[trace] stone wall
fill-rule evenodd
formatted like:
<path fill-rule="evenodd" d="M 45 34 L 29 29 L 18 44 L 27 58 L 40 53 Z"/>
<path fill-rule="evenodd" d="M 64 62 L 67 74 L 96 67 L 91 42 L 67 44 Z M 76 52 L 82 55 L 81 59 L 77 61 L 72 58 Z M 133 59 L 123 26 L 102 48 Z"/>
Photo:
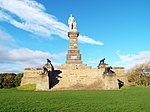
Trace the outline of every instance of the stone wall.
<path fill-rule="evenodd" d="M 42 75 L 43 70 L 41 69 L 43 68 L 26 68 L 24 71 L 24 75 L 21 82 L 21 87 L 22 85 L 31 84 L 36 84 L 36 90 L 48 90 L 49 88 L 49 80 L 48 75 Z"/>
<path fill-rule="evenodd" d="M 103 68 L 99 69 L 95 68 L 95 69 L 90 67 L 86 69 L 81 69 L 75 68 L 73 65 L 74 69 L 59 69 L 60 73 L 55 73 L 54 76 L 48 77 L 48 75 L 42 75 L 42 69 L 40 68 L 29 68 L 24 70 L 24 75 L 22 79 L 21 85 L 30 84 L 36 84 L 36 89 L 39 90 L 49 90 L 51 84 L 51 90 L 70 90 L 87 89 L 89 90 L 94 89 L 99 90 L 104 89 L 108 90 L 109 89 L 118 89 L 118 84 L 117 79 L 119 79 L 125 82 L 127 81 L 127 79 L 124 72 L 124 68 L 122 67 L 113 67 L 113 69 L 111 70 L 115 71 L 116 75 L 114 76 L 104 76 L 103 73 L 105 69 Z M 63 65 L 63 66 L 67 67 L 64 65 Z M 54 70 L 57 71 L 59 70 Z"/>
<path fill-rule="evenodd" d="M 52 90 L 67 89 L 80 89 L 81 86 L 83 88 L 84 85 L 86 88 L 99 80 L 101 80 L 101 78 L 99 77 L 101 77 L 98 72 L 101 72 L 96 69 L 87 69 L 81 70 L 75 69 L 77 70 L 62 70 L 62 73 L 58 76 L 62 77 L 58 79 L 59 81 L 59 82 L 56 86 L 52 88 Z"/>
<path fill-rule="evenodd" d="M 38 80 L 36 84 L 36 90 L 49 90 L 50 86 L 49 88 L 49 81 L 50 83 L 48 75 L 40 75 L 38 78 Z"/>
<path fill-rule="evenodd" d="M 125 68 L 123 67 L 113 67 L 113 69 L 112 69 L 116 74 L 116 78 L 121 80 L 122 81 L 126 83 L 128 83 L 127 77 L 125 72 Z"/>
<path fill-rule="evenodd" d="M 59 66 L 58 65 L 57 69 L 64 70 L 74 70 L 81 69 L 79 70 L 84 69 L 92 69 L 92 67 L 91 66 L 87 66 L 87 64 L 63 64 Z"/>
<path fill-rule="evenodd" d="M 104 86 L 105 90 L 109 90 L 118 89 L 118 85 L 117 78 L 116 76 L 106 76 L 108 75 L 104 76 L 103 81 L 104 79 Z"/>

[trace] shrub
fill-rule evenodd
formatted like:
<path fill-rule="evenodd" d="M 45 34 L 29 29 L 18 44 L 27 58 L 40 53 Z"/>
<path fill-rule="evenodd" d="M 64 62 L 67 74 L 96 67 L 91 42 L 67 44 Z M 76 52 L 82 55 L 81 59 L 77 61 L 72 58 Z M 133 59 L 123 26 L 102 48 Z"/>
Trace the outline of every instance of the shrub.
<path fill-rule="evenodd" d="M 2 73 L 4 74 L 0 74 L 0 88 L 10 88 L 20 86 L 22 75 L 23 77 L 23 73 L 16 74 L 12 73 Z"/>
<path fill-rule="evenodd" d="M 4 78 L 3 83 L 2 81 L 2 85 L 4 88 L 8 88 L 15 87 L 14 80 L 15 76 L 13 75 L 6 75 Z"/>
<path fill-rule="evenodd" d="M 20 86 L 22 77 L 23 77 L 23 73 L 20 73 L 16 75 L 14 79 L 14 83 L 16 87 Z"/>
<path fill-rule="evenodd" d="M 18 90 L 35 90 L 36 89 L 36 85 L 34 84 L 29 84 L 25 85 L 17 87 Z"/>
<path fill-rule="evenodd" d="M 0 88 L 3 88 L 2 84 L 3 80 L 3 78 L 4 77 L 0 76 Z"/>
<path fill-rule="evenodd" d="M 127 74 L 128 74 L 128 81 L 133 85 L 138 85 L 149 86 L 150 84 L 150 73 L 149 75 L 150 71 L 150 61 L 140 64 L 137 65 L 133 68 L 129 70 Z"/>

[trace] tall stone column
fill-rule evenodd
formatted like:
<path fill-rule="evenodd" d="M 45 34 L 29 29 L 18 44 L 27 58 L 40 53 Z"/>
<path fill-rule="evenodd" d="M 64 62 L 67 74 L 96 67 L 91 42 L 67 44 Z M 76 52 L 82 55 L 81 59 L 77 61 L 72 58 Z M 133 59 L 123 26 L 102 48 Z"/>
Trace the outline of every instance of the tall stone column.
<path fill-rule="evenodd" d="M 66 64 L 82 64 L 80 50 L 78 50 L 78 40 L 79 32 L 76 30 L 71 30 L 68 32 L 68 36 L 70 40 L 70 49 L 68 51 L 67 55 Z"/>
<path fill-rule="evenodd" d="M 83 64 L 82 62 L 81 53 L 80 55 L 80 50 L 78 48 L 78 39 L 79 33 L 76 27 L 77 24 L 74 17 L 71 15 L 73 14 L 71 14 L 68 20 L 69 30 L 68 35 L 70 43 L 70 46 L 68 52 L 66 56 L 66 60 L 65 64 L 60 65 L 62 66 L 57 66 L 57 69 L 71 70 L 78 69 L 89 69 L 93 68 L 91 66 L 87 66 L 87 64 Z"/>

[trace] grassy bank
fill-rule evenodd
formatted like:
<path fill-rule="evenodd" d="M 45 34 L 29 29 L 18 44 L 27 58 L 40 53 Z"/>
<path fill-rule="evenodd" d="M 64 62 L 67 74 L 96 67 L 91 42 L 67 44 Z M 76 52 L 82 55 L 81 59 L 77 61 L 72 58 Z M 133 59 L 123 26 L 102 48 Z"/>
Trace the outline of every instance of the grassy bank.
<path fill-rule="evenodd" d="M 130 88 L 121 90 L 107 91 L 84 91 L 33 91 L 26 91 L 14 89 L 0 89 L 0 111 L 3 112 L 46 112 L 50 111 L 55 112 L 149 112 L 150 110 L 150 87 L 132 87 Z"/>

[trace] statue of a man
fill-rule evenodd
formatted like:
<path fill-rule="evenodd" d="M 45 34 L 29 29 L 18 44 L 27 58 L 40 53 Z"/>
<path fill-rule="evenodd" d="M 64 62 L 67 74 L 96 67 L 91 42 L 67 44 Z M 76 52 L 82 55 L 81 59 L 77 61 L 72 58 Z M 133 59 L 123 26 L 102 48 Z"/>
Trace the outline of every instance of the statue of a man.
<path fill-rule="evenodd" d="M 71 15 L 73 14 L 71 14 L 68 20 L 68 23 L 70 30 L 76 29 L 76 22 L 73 16 Z"/>

